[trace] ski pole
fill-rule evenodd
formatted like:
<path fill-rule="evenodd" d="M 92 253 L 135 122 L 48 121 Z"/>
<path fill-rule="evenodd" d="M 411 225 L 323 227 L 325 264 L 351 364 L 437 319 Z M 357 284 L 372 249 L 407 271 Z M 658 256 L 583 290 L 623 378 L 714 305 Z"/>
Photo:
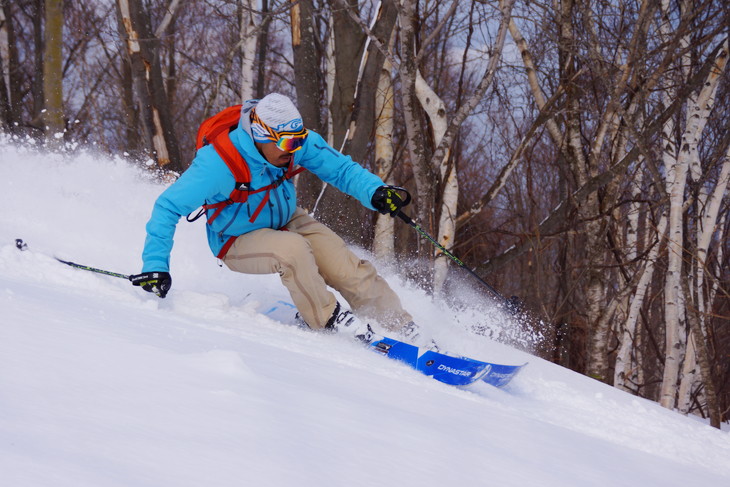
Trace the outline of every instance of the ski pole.
<path fill-rule="evenodd" d="M 493 295 L 504 303 L 507 308 L 512 314 L 516 314 L 519 310 L 519 303 L 518 299 L 515 295 L 509 299 L 505 297 L 491 285 L 484 280 L 475 272 L 464 264 L 461 260 L 439 243 L 407 215 L 398 209 L 397 216 L 417 231 L 422 236 L 428 240 L 438 249 L 460 267 L 464 269 L 475 278 L 490 291 Z"/>
<path fill-rule="evenodd" d="M 61 258 L 53 257 L 58 261 L 62 263 L 77 269 L 84 270 L 105 275 L 124 279 L 131 280 L 129 275 L 122 274 L 109 271 L 71 262 L 60 259 Z"/>
<path fill-rule="evenodd" d="M 109 276 L 114 277 L 130 280 L 130 276 L 105 270 L 92 267 L 68 261 L 63 260 L 57 257 L 53 257 L 59 262 L 77 269 L 84 270 Z M 19 238 L 15 240 L 16 249 L 17 248 L 22 251 L 26 250 L 29 246 L 21 239 Z"/>

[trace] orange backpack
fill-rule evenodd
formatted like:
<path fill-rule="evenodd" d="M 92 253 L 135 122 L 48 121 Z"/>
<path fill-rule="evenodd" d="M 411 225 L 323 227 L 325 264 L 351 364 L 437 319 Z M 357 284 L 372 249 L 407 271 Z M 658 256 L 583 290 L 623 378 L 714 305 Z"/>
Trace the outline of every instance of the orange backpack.
<path fill-rule="evenodd" d="M 224 161 L 234 177 L 235 185 L 227 200 L 217 203 L 203 205 L 201 211 L 193 218 L 188 217 L 188 221 L 195 221 L 210 208 L 216 210 L 208 218 L 206 223 L 211 224 L 220 214 L 225 207 L 235 203 L 243 203 L 247 202 L 249 195 L 265 191 L 266 194 L 249 220 L 252 224 L 268 202 L 270 190 L 275 189 L 284 181 L 292 178 L 305 169 L 301 167 L 294 169 L 293 158 L 286 171 L 280 178 L 268 185 L 261 188 L 254 189 L 250 188 L 251 176 L 248 164 L 232 142 L 229 135 L 231 131 L 238 127 L 241 114 L 241 105 L 234 105 L 223 110 L 204 121 L 199 128 L 196 139 L 196 149 L 212 144 L 217 153 Z M 217 257 L 222 258 L 230 247 L 237 237 L 230 237 Z"/>

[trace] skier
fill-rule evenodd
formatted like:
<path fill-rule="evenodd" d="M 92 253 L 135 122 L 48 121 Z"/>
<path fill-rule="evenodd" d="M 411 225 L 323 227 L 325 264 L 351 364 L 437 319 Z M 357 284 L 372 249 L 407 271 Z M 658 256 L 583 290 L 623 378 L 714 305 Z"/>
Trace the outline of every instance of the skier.
<path fill-rule="evenodd" d="M 416 345 L 426 344 L 411 316 L 402 306 L 398 297 L 369 261 L 357 258 L 337 234 L 296 206 L 295 187 L 290 179 L 294 165 L 301 166 L 342 191 L 358 199 L 366 207 L 394 217 L 406 202 L 393 187 L 384 184 L 382 180 L 327 144 L 320 135 L 304 127 L 299 111 L 288 97 L 273 92 L 260 100 L 249 100 L 242 105 L 237 127 L 228 134 L 233 149 L 240 155 L 250 175 L 250 182 L 240 183 L 212 143 L 199 149 L 190 167 L 157 199 L 146 227 L 147 235 L 144 248 L 142 273 L 130 277 L 133 284 L 164 298 L 171 288 L 169 261 L 176 226 L 181 216 L 191 213 L 205 201 L 203 208 L 208 219 L 207 232 L 210 249 L 233 271 L 251 274 L 279 273 L 302 319 L 312 329 L 346 332 L 359 339 L 369 341 L 372 334 L 370 326 L 343 306 L 328 289 L 328 285 L 338 291 L 359 316 L 372 318 Z M 246 193 L 233 204 L 234 187 Z"/>

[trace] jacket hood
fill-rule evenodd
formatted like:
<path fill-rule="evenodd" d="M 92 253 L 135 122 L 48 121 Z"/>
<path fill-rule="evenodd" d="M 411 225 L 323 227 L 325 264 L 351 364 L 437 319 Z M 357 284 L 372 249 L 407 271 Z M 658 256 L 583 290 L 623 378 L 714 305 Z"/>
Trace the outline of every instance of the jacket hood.
<path fill-rule="evenodd" d="M 259 101 L 258 99 L 252 99 L 246 101 L 242 104 L 240 121 L 239 122 L 239 127 L 248 135 L 253 139 L 253 135 L 251 127 L 250 117 L 250 113 L 252 109 L 258 105 Z"/>

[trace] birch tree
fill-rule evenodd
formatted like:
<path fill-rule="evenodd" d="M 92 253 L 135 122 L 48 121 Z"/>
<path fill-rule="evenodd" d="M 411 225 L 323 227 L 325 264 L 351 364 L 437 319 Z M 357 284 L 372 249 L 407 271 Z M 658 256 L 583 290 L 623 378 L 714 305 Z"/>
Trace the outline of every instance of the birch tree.
<path fill-rule="evenodd" d="M 628 391 L 635 392 L 637 386 L 642 383 L 640 369 L 643 365 L 642 360 L 637 355 L 641 353 L 638 341 L 639 333 L 637 325 L 641 311 L 646 299 L 648 288 L 653 279 L 657 259 L 663 249 L 668 219 L 663 211 L 659 218 L 659 222 L 656 228 L 656 232 L 652 232 L 655 241 L 650 245 L 651 249 L 640 270 L 641 276 L 636 286 L 627 317 L 624 325 L 624 329 L 616 359 L 614 382 L 615 387 Z"/>
<path fill-rule="evenodd" d="M 395 105 L 392 72 L 393 66 L 391 60 L 386 58 L 380 73 L 375 103 L 377 118 L 375 130 L 375 164 L 378 176 L 387 184 L 393 184 L 392 176 L 394 152 L 393 147 L 394 119 Z M 373 252 L 379 259 L 392 261 L 395 256 L 394 233 L 394 219 L 389 215 L 377 214 L 373 242 Z"/>
<path fill-rule="evenodd" d="M 669 230 L 667 250 L 668 260 L 664 289 L 665 335 L 665 353 L 664 370 L 659 402 L 665 407 L 673 408 L 675 404 L 676 389 L 679 370 L 682 341 L 680 337 L 680 280 L 682 276 L 682 256 L 683 240 L 682 217 L 687 165 L 686 157 L 680 161 L 674 140 L 675 120 L 670 118 L 665 124 L 662 135 L 663 161 L 666 174 L 666 189 L 669 199 L 668 226 Z M 671 21 L 669 15 L 669 2 L 665 0 L 662 4 L 662 30 L 665 38 L 669 37 L 668 29 Z M 670 87 L 662 92 L 665 104 L 669 104 L 676 95 Z"/>
<path fill-rule="evenodd" d="M 730 166 L 727 153 L 718 160 L 719 174 L 714 188 L 707 182 L 701 183 L 696 200 L 698 223 L 692 240 L 695 242 L 691 269 L 693 276 L 689 284 L 683 285 L 683 291 L 694 307 L 687 312 L 691 332 L 684 361 L 684 366 L 678 393 L 678 409 L 686 415 L 689 411 L 693 385 L 701 379 L 706 391 L 707 407 L 714 426 L 719 427 L 720 415 L 714 382 L 714 376 L 710 362 L 707 342 L 705 317 L 714 297 L 712 289 L 706 289 L 705 270 L 708 266 L 708 257 L 710 244 L 718 229 L 720 204 L 727 189 L 730 176 Z M 700 137 L 714 106 L 719 79 L 726 69 L 728 56 L 728 39 L 718 53 L 715 64 L 703 88 L 697 96 L 692 98 L 688 107 L 688 127 L 692 127 L 695 132 L 694 136 L 688 139 L 683 150 L 688 156 L 690 180 L 699 184 L 703 172 L 698 147 Z M 730 147 L 729 139 L 726 135 L 721 143 Z"/>
<path fill-rule="evenodd" d="M 721 143 L 729 147 L 724 156 L 720 158 L 717 165 L 721 168 L 714 188 L 707 182 L 701 183 L 700 179 L 702 172 L 700 165 L 700 158 L 696 149 L 692 151 L 693 157 L 690 166 L 690 173 L 693 181 L 701 184 L 696 203 L 698 210 L 699 224 L 696 228 L 695 243 L 695 255 L 693 260 L 694 277 L 693 282 L 696 289 L 696 302 L 698 314 L 698 324 L 703 340 L 695 347 L 696 353 L 692 357 L 692 365 L 700 365 L 701 361 L 695 360 L 699 354 L 706 353 L 706 318 L 714 300 L 717 287 L 714 283 L 708 287 L 706 277 L 706 269 L 710 268 L 709 258 L 711 241 L 721 237 L 722 219 L 727 215 L 720 215 L 720 210 L 723 198 L 727 193 L 730 182 L 730 143 L 726 135 Z M 717 83 L 717 79 L 723 74 L 727 67 L 729 45 L 726 39 L 723 49 L 718 55 L 717 63 L 709 83 Z M 700 115 L 708 115 L 715 102 L 702 106 L 700 98 L 696 107 Z M 702 370 L 706 381 L 713 380 L 711 370 Z M 684 411 L 688 411 L 687 400 L 679 407 Z M 687 381 L 688 385 L 692 383 L 691 379 Z M 717 416 L 716 411 L 711 414 Z"/>
<path fill-rule="evenodd" d="M 447 249 L 452 249 L 455 242 L 458 195 L 458 179 L 457 169 L 449 163 L 449 154 L 458 132 L 466 119 L 485 95 L 492 83 L 501 58 L 514 0 L 499 1 L 499 27 L 487 66 L 479 84 L 474 91 L 450 118 L 443 102 L 421 75 L 418 66 L 425 53 L 425 49 L 439 34 L 446 21 L 456 11 L 457 1 L 453 2 L 439 23 L 421 44 L 419 50 L 415 50 L 414 2 L 403 1 L 400 16 L 401 39 L 399 74 L 407 143 L 417 189 L 418 216 L 422 226 L 436 232 L 438 241 Z M 425 150 L 420 129 L 420 111 L 416 99 L 431 121 L 433 154 L 429 157 Z M 449 261 L 443 257 L 435 262 L 434 289 L 437 293 L 445 281 Z M 441 208 L 435 208 L 438 195 L 442 201 Z M 434 186 L 433 181 L 439 181 L 440 195 Z M 439 221 L 434 219 L 440 214 Z"/>
<path fill-rule="evenodd" d="M 240 0 L 241 4 L 240 39 L 241 47 L 241 102 L 254 98 L 255 78 L 254 73 L 257 42 L 257 26 L 261 23 L 256 11 L 256 2 L 253 0 Z"/>
<path fill-rule="evenodd" d="M 441 215 L 438 224 L 437 241 L 447 249 L 453 246 L 455 235 L 455 226 L 454 219 L 458 197 L 458 189 L 457 170 L 453 167 L 448 172 L 448 162 L 450 151 L 446 148 L 444 158 L 438 164 L 440 180 L 443 186 Z M 443 101 L 426 82 L 419 71 L 417 74 L 415 86 L 416 95 L 431 123 L 433 142 L 435 146 L 439 146 L 446 132 L 448 125 L 446 107 Z M 448 267 L 448 259 L 442 255 L 434 261 L 433 291 L 435 295 L 440 293 L 447 277 Z"/>
<path fill-rule="evenodd" d="M 697 96 L 690 97 L 687 108 L 687 122 L 681 137 L 681 143 L 676 162 L 667 168 L 667 190 L 670 200 L 667 278 L 665 288 L 666 344 L 667 354 L 662 385 L 660 402 L 664 407 L 671 408 L 675 407 L 683 340 L 680 334 L 681 330 L 680 322 L 684 309 L 682 300 L 685 298 L 681 288 L 681 280 L 685 279 L 686 271 L 683 267 L 684 255 L 684 217 L 685 187 L 690 166 L 699 167 L 698 143 L 714 105 L 715 97 L 720 76 L 726 67 L 728 53 L 726 41 L 722 49 L 718 52 L 713 66 Z M 690 4 L 685 3 L 684 7 L 688 9 Z M 698 287 L 702 284 L 695 282 Z"/>
<path fill-rule="evenodd" d="M 604 270 L 610 256 L 626 272 L 625 258 L 618 260 L 619 253 L 614 251 L 616 230 L 612 228 L 619 220 L 606 218 L 628 185 L 628 169 L 633 167 L 677 114 L 693 91 L 705 81 L 707 64 L 703 64 L 704 75 L 697 72 L 688 77 L 663 104 L 657 104 L 653 94 L 655 89 L 677 63 L 683 48 L 680 43 L 698 17 L 686 16 L 675 19 L 670 35 L 660 40 L 654 27 L 659 4 L 626 4 L 627 10 L 614 10 L 612 5 L 564 2 L 557 3 L 553 12 L 555 32 L 553 40 L 557 58 L 545 57 L 539 67 L 517 21 L 510 24 L 510 31 L 522 56 L 526 82 L 530 89 L 538 112 L 530 129 L 485 195 L 471 208 L 456 219 L 461 225 L 484 209 L 497 195 L 533 137 L 543 128 L 554 146 L 564 183 L 569 190 L 564 198 L 529 234 L 539 236 L 551 236 L 570 230 L 581 229 L 575 238 L 582 255 L 573 257 L 581 263 L 580 303 L 591 331 L 586 373 L 609 382 L 608 370 L 611 364 L 608 345 L 612 330 L 618 328 L 616 310 L 620 308 L 617 302 L 639 279 L 626 274 L 621 289 L 610 283 L 615 279 Z M 524 252 L 535 249 L 531 238 L 523 238 L 503 253 L 492 258 L 483 266 L 483 271 L 496 270 Z M 546 79 L 561 79 L 557 86 L 541 81 L 538 74 L 541 70 L 549 73 Z M 618 16 L 627 20 L 619 24 L 602 21 Z M 614 31 L 618 24 L 625 29 L 617 36 Z M 644 66 L 650 63 L 653 67 L 645 74 Z"/>

